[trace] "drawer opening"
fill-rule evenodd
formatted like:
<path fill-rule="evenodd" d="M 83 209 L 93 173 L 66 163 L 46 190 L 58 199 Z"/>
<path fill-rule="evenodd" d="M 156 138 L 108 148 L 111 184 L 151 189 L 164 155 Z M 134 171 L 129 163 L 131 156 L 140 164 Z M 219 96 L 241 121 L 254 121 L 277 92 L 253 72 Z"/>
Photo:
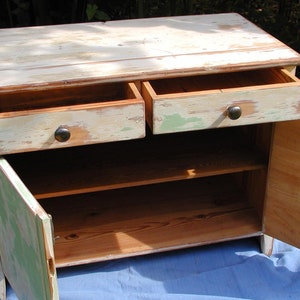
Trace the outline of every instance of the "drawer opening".
<path fill-rule="evenodd" d="M 204 91 L 217 90 L 236 88 L 241 88 L 265 85 L 284 84 L 298 81 L 297 78 L 288 73 L 285 69 L 275 68 L 271 68 L 267 69 L 262 69 L 245 71 L 226 73 L 203 75 L 187 77 L 182 77 L 153 80 L 149 81 L 156 95 L 174 94 Z"/>
<path fill-rule="evenodd" d="M 134 85 L 123 82 L 118 83 L 96 84 L 68 85 L 62 87 L 37 89 L 18 91 L 7 93 L 0 93 L 0 113 L 20 111 L 29 111 L 37 109 L 44 109 L 58 107 L 80 105 L 98 103 L 136 99 L 137 95 L 134 90 Z"/>
<path fill-rule="evenodd" d="M 270 132 L 272 124 L 236 127 L 163 135 L 153 135 L 149 132 L 145 139 L 118 142 L 78 147 L 74 147 L 70 149 L 57 149 L 48 151 L 13 154 L 6 156 L 10 163 L 36 198 L 41 199 L 92 192 L 171 181 L 183 180 L 245 171 L 267 169 L 268 151 L 262 151 L 255 143 L 255 139 L 261 128 L 266 128 L 265 132 Z M 266 134 L 264 143 L 268 144 L 271 135 Z"/>
<path fill-rule="evenodd" d="M 247 200 L 247 196 L 231 175 L 224 175 L 185 181 L 173 182 L 114 190 L 44 200 L 42 204 L 46 211 L 52 215 L 54 223 L 55 246 L 54 247 L 57 267 L 61 267 L 137 255 L 182 248 L 239 238 L 260 235 L 262 228 L 260 217 L 256 210 Z"/>

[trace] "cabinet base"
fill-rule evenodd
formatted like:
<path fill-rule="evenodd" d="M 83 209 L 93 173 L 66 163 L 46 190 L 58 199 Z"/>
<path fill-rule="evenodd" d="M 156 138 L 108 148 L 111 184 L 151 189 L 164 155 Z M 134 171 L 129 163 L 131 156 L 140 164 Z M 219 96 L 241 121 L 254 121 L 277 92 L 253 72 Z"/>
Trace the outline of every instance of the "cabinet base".
<path fill-rule="evenodd" d="M 265 255 L 270 256 L 272 255 L 273 250 L 274 238 L 265 234 L 260 237 L 260 244 L 261 250 Z"/>

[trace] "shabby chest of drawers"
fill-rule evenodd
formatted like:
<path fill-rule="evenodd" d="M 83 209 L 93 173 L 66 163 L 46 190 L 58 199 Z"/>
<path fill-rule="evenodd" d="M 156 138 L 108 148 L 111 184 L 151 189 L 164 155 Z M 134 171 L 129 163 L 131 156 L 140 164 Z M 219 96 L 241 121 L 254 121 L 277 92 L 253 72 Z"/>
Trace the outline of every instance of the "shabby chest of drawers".
<path fill-rule="evenodd" d="M 299 247 L 300 242 L 300 83 L 294 74 L 296 65 L 300 63 L 300 55 L 237 14 L 189 16 L 24 28 L 0 30 L 0 224 L 0 253 L 3 272 L 20 299 L 58 299 L 56 268 L 175 249 L 254 236 L 272 236 Z"/>

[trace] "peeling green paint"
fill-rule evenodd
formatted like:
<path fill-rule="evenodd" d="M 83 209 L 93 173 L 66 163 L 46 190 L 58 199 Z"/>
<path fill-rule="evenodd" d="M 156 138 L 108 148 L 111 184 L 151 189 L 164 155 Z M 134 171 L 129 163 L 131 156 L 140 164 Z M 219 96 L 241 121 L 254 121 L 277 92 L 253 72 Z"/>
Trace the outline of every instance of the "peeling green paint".
<path fill-rule="evenodd" d="M 124 127 L 124 129 L 123 127 L 121 131 L 123 132 L 133 130 L 133 128 L 131 127 Z"/>
<path fill-rule="evenodd" d="M 263 113 L 265 114 L 272 115 L 280 113 L 280 111 L 276 110 L 269 110 Z"/>
<path fill-rule="evenodd" d="M 277 111 L 279 110 L 270 110 L 265 112 L 265 116 L 271 116 L 273 122 L 274 120 L 275 122 L 278 121 L 282 120 L 282 116 L 281 116 L 280 112 Z"/>
<path fill-rule="evenodd" d="M 180 114 L 176 113 L 177 114 L 169 115 L 165 115 L 163 119 L 163 121 L 160 127 L 160 131 L 163 132 L 171 132 L 183 130 L 188 129 L 199 129 L 203 127 L 203 121 L 201 118 L 195 117 L 183 118 Z"/>
<path fill-rule="evenodd" d="M 0 241 L 0 248 L 2 264 L 7 277 L 15 291 L 19 299 L 46 299 L 52 299 L 46 257 L 46 251 L 44 243 L 43 224 L 46 220 L 44 214 L 40 211 L 40 217 L 30 204 L 29 206 L 30 198 L 26 204 L 24 199 L 31 196 L 23 184 L 4 159 L 0 158 Z"/>

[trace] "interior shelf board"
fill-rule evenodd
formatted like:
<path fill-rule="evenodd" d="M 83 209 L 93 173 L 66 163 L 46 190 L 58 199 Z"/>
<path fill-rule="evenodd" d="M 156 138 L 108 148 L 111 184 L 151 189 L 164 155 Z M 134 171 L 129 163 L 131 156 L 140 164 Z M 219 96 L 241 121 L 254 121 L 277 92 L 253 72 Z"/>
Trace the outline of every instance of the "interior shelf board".
<path fill-rule="evenodd" d="M 128 228 L 121 232 L 107 231 L 103 232 L 100 228 L 93 228 L 91 232 L 82 230 L 77 233 L 73 230 L 69 232 L 61 232 L 72 241 L 67 244 L 56 241 L 55 251 L 56 255 L 56 267 L 63 267 L 81 264 L 108 260 L 159 252 L 169 250 L 173 250 L 219 242 L 246 237 L 261 235 L 261 229 L 257 220 L 257 214 L 254 208 L 249 208 L 239 211 L 229 212 L 225 215 L 217 216 L 203 220 L 195 218 L 189 220 L 185 217 L 181 220 L 153 220 L 146 223 L 127 224 Z M 220 226 L 220 224 L 228 224 L 228 226 Z"/>
<path fill-rule="evenodd" d="M 259 235 L 261 231 L 260 221 L 256 211 L 243 197 L 241 190 L 235 185 L 230 176 L 225 175 L 188 181 L 175 182 L 132 188 L 113 190 L 69 197 L 49 199 L 42 202 L 53 218 L 56 241 L 55 246 L 56 265 L 60 267 L 161 251 L 169 249 L 176 249 L 198 245 L 207 244 L 217 241 L 223 241 L 239 237 Z M 68 214 L 68 219 L 64 218 Z"/>

